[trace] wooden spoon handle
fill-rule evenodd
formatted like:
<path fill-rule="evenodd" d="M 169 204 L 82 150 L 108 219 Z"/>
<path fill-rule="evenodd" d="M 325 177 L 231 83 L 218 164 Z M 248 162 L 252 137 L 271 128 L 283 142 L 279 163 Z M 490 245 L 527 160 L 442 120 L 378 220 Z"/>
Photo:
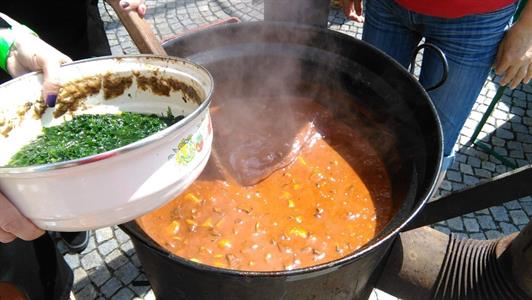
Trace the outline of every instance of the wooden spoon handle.
<path fill-rule="evenodd" d="M 133 41 L 139 50 L 140 53 L 147 54 L 152 54 L 164 56 L 168 55 L 161 45 L 159 40 L 154 33 L 149 23 L 140 17 L 136 11 L 124 11 L 119 4 L 119 0 L 106 0 L 111 6 L 128 32 Z"/>

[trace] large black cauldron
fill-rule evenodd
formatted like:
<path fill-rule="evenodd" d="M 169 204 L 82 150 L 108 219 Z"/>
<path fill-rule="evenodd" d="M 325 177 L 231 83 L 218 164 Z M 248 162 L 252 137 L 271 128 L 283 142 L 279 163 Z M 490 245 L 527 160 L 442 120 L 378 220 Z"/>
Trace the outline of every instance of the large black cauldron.
<path fill-rule="evenodd" d="M 392 183 L 393 197 L 397 213 L 378 236 L 364 247 L 342 259 L 325 264 L 299 270 L 262 273 L 231 271 L 200 265 L 169 254 L 155 243 L 133 222 L 121 226 L 132 238 L 135 248 L 156 296 L 160 299 L 361 299 L 367 298 L 379 273 L 379 268 L 397 234 L 404 225 L 418 213 L 432 193 L 440 170 L 442 155 L 441 131 L 435 110 L 426 92 L 408 72 L 386 55 L 363 42 L 343 34 L 321 29 L 294 25 L 260 22 L 228 25 L 194 33 L 165 43 L 164 47 L 169 54 L 187 58 L 206 67 L 213 74 L 218 90 L 221 84 L 231 84 L 231 94 L 248 96 L 286 94 L 309 95 L 331 108 L 338 117 L 354 114 L 367 120 L 368 128 L 374 128 L 368 137 L 379 151 L 387 166 Z M 336 91 L 337 97 L 331 98 L 331 90 Z"/>

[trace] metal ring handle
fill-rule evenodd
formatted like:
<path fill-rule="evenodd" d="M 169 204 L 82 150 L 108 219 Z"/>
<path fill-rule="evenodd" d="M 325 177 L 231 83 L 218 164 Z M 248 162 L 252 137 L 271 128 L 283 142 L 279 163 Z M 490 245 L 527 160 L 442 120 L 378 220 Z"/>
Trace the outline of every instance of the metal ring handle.
<path fill-rule="evenodd" d="M 425 89 L 427 91 L 431 91 L 441 86 L 446 80 L 448 76 L 449 67 L 448 66 L 448 62 L 443 52 L 440 48 L 433 44 L 429 43 L 424 43 L 415 48 L 412 54 L 409 71 L 414 76 L 415 63 L 416 57 L 420 50 L 426 48 L 433 50 L 436 54 L 440 60 L 443 67 L 443 73 L 440 81 L 433 86 Z"/>

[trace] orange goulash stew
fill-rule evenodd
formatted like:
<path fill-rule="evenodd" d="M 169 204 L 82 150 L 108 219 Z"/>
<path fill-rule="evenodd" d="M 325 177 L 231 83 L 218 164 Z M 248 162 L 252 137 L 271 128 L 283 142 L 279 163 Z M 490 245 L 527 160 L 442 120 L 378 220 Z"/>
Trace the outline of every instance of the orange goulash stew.
<path fill-rule="evenodd" d="M 363 136 L 353 128 L 333 119 L 325 108 L 310 101 L 301 100 L 291 109 L 298 109 L 299 115 L 295 118 L 299 130 L 311 128 L 310 134 L 293 134 L 291 138 L 305 136 L 304 144 L 285 164 L 271 170 L 266 177 L 252 185 L 244 185 L 231 178 L 213 175 L 219 168 L 212 158 L 202 176 L 185 192 L 164 207 L 139 219 L 138 222 L 145 232 L 169 252 L 196 262 L 222 268 L 255 271 L 290 270 L 325 263 L 348 255 L 368 242 L 386 225 L 393 213 L 390 183 L 384 166 L 376 152 Z M 236 108 L 222 105 L 213 109 L 215 137 L 214 151 L 228 144 L 237 147 L 237 140 L 216 132 L 217 117 L 223 116 L 224 110 Z M 262 111 L 286 109 L 286 105 L 277 104 L 270 99 Z M 275 135 L 276 128 L 269 128 L 260 135 L 267 135 L 265 143 Z M 237 153 L 237 149 L 231 149 L 230 153 Z M 234 132 L 234 128 L 225 132 Z M 291 153 L 284 153 L 288 158 Z M 229 151 L 218 151 L 223 154 Z"/>

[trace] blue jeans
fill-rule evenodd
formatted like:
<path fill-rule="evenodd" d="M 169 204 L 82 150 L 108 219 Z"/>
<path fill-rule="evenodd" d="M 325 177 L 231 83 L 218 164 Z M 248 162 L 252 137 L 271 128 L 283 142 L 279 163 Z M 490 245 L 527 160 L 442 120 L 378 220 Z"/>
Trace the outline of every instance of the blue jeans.
<path fill-rule="evenodd" d="M 437 110 L 443 129 L 444 151 L 444 167 L 452 162 L 453 147 L 466 120 L 477 98 L 488 75 L 497 52 L 498 45 L 516 9 L 515 4 L 494 12 L 451 19 L 433 17 L 420 14 L 405 9 L 391 0 L 366 0 L 365 13 L 365 21 L 363 31 L 363 40 L 379 48 L 407 68 L 413 51 L 423 37 L 425 41 L 436 45 L 445 53 L 449 64 L 449 77 L 443 85 L 429 94 Z M 429 49 L 424 52 L 419 82 L 425 87 L 433 86 L 441 78 L 442 66 L 436 55 Z"/>

